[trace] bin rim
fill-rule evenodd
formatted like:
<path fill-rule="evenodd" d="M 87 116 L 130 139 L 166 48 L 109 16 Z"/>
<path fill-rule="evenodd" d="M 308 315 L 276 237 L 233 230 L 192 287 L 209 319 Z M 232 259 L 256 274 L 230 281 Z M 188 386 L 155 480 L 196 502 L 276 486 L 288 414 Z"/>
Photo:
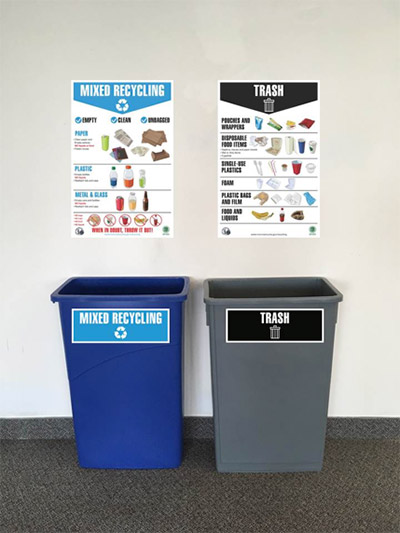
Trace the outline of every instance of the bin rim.
<path fill-rule="evenodd" d="M 243 307 L 251 307 L 256 304 L 263 306 L 267 306 L 276 305 L 277 307 L 288 304 L 309 304 L 337 303 L 343 301 L 343 295 L 327 278 L 320 276 L 291 276 L 287 277 L 257 277 L 245 278 L 241 277 L 217 278 L 211 278 L 205 279 L 203 283 L 204 297 L 204 302 L 208 305 L 222 305 L 227 306 L 231 305 Z M 269 297 L 265 296 L 258 298 L 249 297 L 245 298 L 231 297 L 233 298 L 214 298 L 209 295 L 210 282 L 217 281 L 235 282 L 243 279 L 248 279 L 256 281 L 269 280 L 269 281 L 298 280 L 313 280 L 317 279 L 322 281 L 327 284 L 334 294 L 329 296 L 318 295 L 314 296 L 279 296 Z"/>
<path fill-rule="evenodd" d="M 186 300 L 189 292 L 190 278 L 187 276 L 75 276 L 69 278 L 58 287 L 50 296 L 52 302 L 82 301 L 93 302 L 107 300 L 107 303 L 112 302 L 125 302 L 133 300 L 138 300 L 151 303 L 150 302 L 156 300 L 173 301 L 177 302 Z M 136 294 L 82 294 L 77 293 L 73 294 L 60 294 L 63 289 L 71 282 L 77 280 L 97 280 L 123 279 L 122 280 L 136 279 L 151 280 L 149 279 L 174 280 L 183 280 L 183 285 L 182 289 L 179 293 L 149 294 L 144 293 Z"/>

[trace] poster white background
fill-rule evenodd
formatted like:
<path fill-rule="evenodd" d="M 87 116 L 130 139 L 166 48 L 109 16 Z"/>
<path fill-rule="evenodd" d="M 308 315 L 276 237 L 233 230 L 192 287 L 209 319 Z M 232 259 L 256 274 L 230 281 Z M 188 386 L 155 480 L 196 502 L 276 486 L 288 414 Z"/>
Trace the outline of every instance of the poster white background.
<path fill-rule="evenodd" d="M 173 82 L 167 81 L 171 83 L 172 100 L 122 114 L 113 111 L 75 101 L 72 95 L 71 112 L 71 181 L 72 238 L 152 238 L 157 237 L 164 238 L 173 237 Z M 147 143 L 142 143 L 142 133 L 149 129 L 165 132 L 167 141 L 156 147 Z M 127 165 L 131 165 L 134 178 L 133 188 L 124 187 L 124 172 Z M 111 149 L 117 147 L 124 148 L 128 158 L 118 162 L 110 155 Z M 117 130 L 124 130 L 133 141 L 128 147 L 114 136 Z M 151 152 L 160 152 L 166 150 L 170 157 L 157 161 L 152 161 Z M 110 186 L 110 172 L 114 165 L 118 176 L 117 186 Z M 148 149 L 147 153 L 143 156 L 131 153 L 135 146 L 142 146 Z M 96 118 L 96 123 L 76 123 L 77 117 Z M 149 117 L 168 118 L 170 122 L 142 122 Z M 109 148 L 103 151 L 101 140 L 103 135 L 109 135 Z M 140 170 L 145 171 L 146 179 L 145 188 L 139 185 Z M 130 192 L 136 195 L 136 207 L 131 210 L 129 202 Z M 122 197 L 124 205 L 121 211 L 117 210 L 116 197 Z M 148 211 L 143 210 L 143 199 L 145 190 L 148 196 Z M 85 141 L 90 145 L 87 149 L 80 148 Z M 138 83 L 133 80 L 125 83 Z M 80 134 L 84 131 L 88 136 Z"/>
<path fill-rule="evenodd" d="M 318 87 L 318 100 L 269 114 L 219 100 L 218 105 L 218 203 L 219 207 L 218 234 L 219 238 L 297 238 L 318 238 L 320 234 L 320 133 L 320 87 Z M 246 148 L 224 147 L 224 136 L 245 135 Z M 244 123 L 244 129 L 223 129 L 222 119 L 232 117 L 241 120 L 250 119 L 249 123 Z M 243 199 L 240 204 L 226 203 L 229 199 L 224 198 L 224 193 L 236 192 L 248 193 L 248 197 Z M 229 161 L 244 162 L 240 173 L 225 171 L 222 163 Z M 271 138 L 278 138 L 282 140 L 282 148 L 276 156 L 265 151 L 271 147 Z M 290 136 L 295 139 L 295 151 L 288 155 L 285 148 L 285 139 Z M 276 84 L 290 83 L 298 80 L 259 80 L 253 83 Z M 265 137 L 267 142 L 266 146 L 252 146 L 251 138 Z M 301 203 L 295 206 L 291 205 L 287 198 L 295 193 L 301 196 Z M 298 125 L 305 117 L 315 121 L 309 130 Z M 256 196 L 262 192 L 268 193 L 269 198 L 262 206 Z M 294 175 L 292 161 L 301 161 L 300 175 Z M 267 213 L 273 216 L 265 220 L 258 220 L 252 213 Z M 268 125 L 270 117 L 281 125 L 282 129 L 278 131 Z M 304 220 L 295 220 L 290 216 L 299 209 L 304 214 Z M 298 139 L 305 139 L 305 153 L 298 153 Z M 309 206 L 303 193 L 309 193 L 315 200 L 314 205 Z M 257 130 L 255 124 L 255 116 L 263 119 L 261 130 Z M 287 119 L 296 122 L 296 127 L 289 130 L 286 126 Z M 310 154 L 309 141 L 316 141 L 316 151 Z M 271 178 L 278 181 L 279 185 L 275 189 L 267 183 Z M 310 174 L 306 168 L 307 163 L 313 163 L 316 168 Z M 260 175 L 253 161 L 261 162 L 262 175 Z M 295 186 L 289 190 L 288 185 L 289 178 L 294 178 Z M 275 163 L 276 173 L 268 166 L 271 161 Z M 276 204 L 271 198 L 278 194 L 280 199 Z M 284 221 L 280 222 L 279 216 L 283 207 Z M 287 171 L 282 171 L 282 164 L 287 164 Z M 243 80 L 244 84 L 251 84 L 252 80 Z M 261 188 L 256 184 L 262 179 Z M 224 83 L 233 82 L 227 79 Z M 227 183 L 233 179 L 233 184 Z"/>

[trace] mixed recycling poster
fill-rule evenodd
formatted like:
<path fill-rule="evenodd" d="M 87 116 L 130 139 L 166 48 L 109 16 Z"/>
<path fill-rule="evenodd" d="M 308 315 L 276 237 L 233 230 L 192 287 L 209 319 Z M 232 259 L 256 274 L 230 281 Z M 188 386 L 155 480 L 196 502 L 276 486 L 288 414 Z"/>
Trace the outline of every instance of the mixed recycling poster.
<path fill-rule="evenodd" d="M 222 238 L 315 238 L 320 236 L 320 135 L 319 81 L 220 81 L 219 86 L 218 119 L 218 236 Z"/>
<path fill-rule="evenodd" d="M 72 81 L 72 236 L 76 238 L 168 238 L 173 236 L 173 85 L 171 81 Z"/>

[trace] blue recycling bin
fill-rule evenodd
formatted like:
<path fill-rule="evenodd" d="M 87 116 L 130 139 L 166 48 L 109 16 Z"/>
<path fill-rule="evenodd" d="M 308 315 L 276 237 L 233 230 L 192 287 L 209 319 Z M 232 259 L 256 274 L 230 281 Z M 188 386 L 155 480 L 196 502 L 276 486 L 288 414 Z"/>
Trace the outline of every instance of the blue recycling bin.
<path fill-rule="evenodd" d="M 81 277 L 69 279 L 51 295 L 52 302 L 58 302 L 59 306 L 68 374 L 79 463 L 86 468 L 142 469 L 178 467 L 181 463 L 183 418 L 182 411 L 182 368 L 184 305 L 189 290 L 189 279 L 185 277 Z"/>

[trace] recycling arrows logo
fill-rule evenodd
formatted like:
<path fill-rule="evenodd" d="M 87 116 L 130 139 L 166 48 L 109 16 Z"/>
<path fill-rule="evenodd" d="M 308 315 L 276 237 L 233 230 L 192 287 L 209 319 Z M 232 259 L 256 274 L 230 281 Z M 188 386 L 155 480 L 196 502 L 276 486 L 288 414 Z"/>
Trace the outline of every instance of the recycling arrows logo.
<path fill-rule="evenodd" d="M 119 99 L 116 105 L 116 109 L 121 112 L 125 112 L 129 109 L 129 105 L 126 99 Z"/>
<path fill-rule="evenodd" d="M 125 328 L 126 327 L 121 326 L 119 327 L 117 327 L 114 333 L 115 337 L 120 340 L 122 340 L 126 338 L 127 336 L 127 332 Z"/>

